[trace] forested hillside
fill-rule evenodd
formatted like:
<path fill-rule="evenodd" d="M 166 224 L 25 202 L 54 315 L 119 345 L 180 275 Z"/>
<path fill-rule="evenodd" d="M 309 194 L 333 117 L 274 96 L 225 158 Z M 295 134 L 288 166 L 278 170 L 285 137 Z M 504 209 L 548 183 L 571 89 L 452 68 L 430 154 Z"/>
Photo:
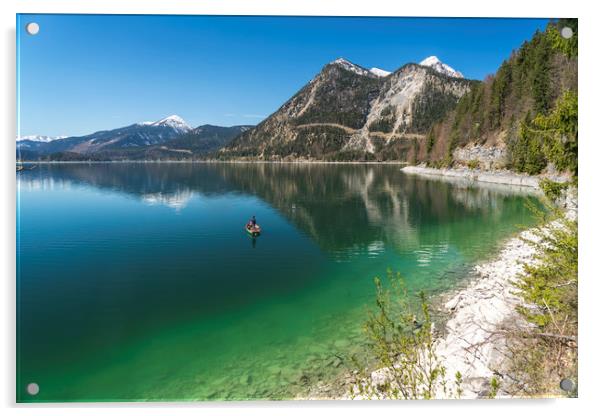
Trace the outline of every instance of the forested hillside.
<path fill-rule="evenodd" d="M 420 148 L 418 159 L 436 167 L 450 166 L 456 164 L 483 165 L 482 154 L 493 154 L 477 150 L 491 148 L 501 149 L 491 161 L 491 168 L 508 168 L 515 171 L 537 174 L 547 169 L 577 173 L 577 20 L 563 19 L 549 24 L 544 32 L 536 32 L 531 40 L 525 43 L 503 62 L 496 74 L 474 86 L 470 92 L 461 98 L 455 110 L 442 123 L 434 124 Z M 569 26 L 573 31 L 573 35 L 569 40 L 561 36 L 560 29 Z M 472 151 L 457 151 L 464 147 L 470 148 L 476 145 L 481 147 Z"/>

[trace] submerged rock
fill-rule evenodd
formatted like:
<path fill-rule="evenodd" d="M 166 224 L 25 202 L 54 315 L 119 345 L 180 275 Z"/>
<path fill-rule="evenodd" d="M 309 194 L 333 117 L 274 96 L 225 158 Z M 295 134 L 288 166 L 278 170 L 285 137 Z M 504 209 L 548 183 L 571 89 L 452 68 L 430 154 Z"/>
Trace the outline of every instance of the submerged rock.
<path fill-rule="evenodd" d="M 282 373 L 282 369 L 280 365 L 272 365 L 268 367 L 267 368 L 268 373 L 272 374 L 273 375 L 278 375 L 278 376 Z"/>
<path fill-rule="evenodd" d="M 345 339 L 339 339 L 334 342 L 334 347 L 339 349 L 343 349 L 349 346 L 350 345 L 350 341 Z"/>
<path fill-rule="evenodd" d="M 250 385 L 253 381 L 253 379 L 251 375 L 249 374 L 245 375 L 242 375 L 239 380 L 240 384 L 246 385 Z"/>

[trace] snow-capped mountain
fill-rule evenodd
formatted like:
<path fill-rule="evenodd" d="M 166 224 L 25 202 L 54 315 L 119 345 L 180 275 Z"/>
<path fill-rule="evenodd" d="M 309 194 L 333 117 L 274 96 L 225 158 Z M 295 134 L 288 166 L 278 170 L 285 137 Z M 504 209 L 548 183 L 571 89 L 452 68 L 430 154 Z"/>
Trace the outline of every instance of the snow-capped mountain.
<path fill-rule="evenodd" d="M 435 56 L 430 56 L 420 62 L 420 65 L 430 67 L 442 74 L 452 77 L 459 78 L 465 78 L 461 72 L 457 71 L 448 65 L 442 62 Z"/>
<path fill-rule="evenodd" d="M 17 141 L 27 141 L 36 142 L 47 143 L 56 140 L 62 139 L 68 137 L 66 136 L 57 136 L 35 135 L 25 135 L 27 136 L 23 136 L 17 137 Z"/>
<path fill-rule="evenodd" d="M 425 138 L 431 125 L 440 120 L 453 109 L 460 98 L 470 90 L 471 82 L 461 78 L 448 76 L 422 65 L 408 63 L 390 74 L 384 70 L 372 71 L 341 58 L 325 65 L 319 73 L 275 112 L 252 129 L 237 136 L 231 143 L 220 150 L 220 155 L 224 157 L 256 157 L 269 160 L 289 159 L 344 160 L 350 157 L 379 159 L 408 154 L 416 141 Z"/>
<path fill-rule="evenodd" d="M 355 73 L 359 75 L 368 76 L 375 76 L 370 71 L 343 58 L 339 58 L 334 61 L 330 63 L 335 64 L 340 66 L 347 70 Z"/>
<path fill-rule="evenodd" d="M 359 75 L 373 77 L 388 77 L 392 72 L 375 67 L 373 67 L 369 70 L 351 62 L 343 58 L 338 58 L 330 64 L 335 64 L 340 66 L 347 70 Z M 438 72 L 451 77 L 460 78 L 464 78 L 463 74 L 446 64 L 442 62 L 435 56 L 430 56 L 420 62 L 420 65 L 430 67 Z"/>
<path fill-rule="evenodd" d="M 18 149 L 34 150 L 42 154 L 47 154 L 59 152 L 68 152 L 84 154 L 96 153 L 100 151 L 112 151 L 116 149 L 131 148 L 161 144 L 193 130 L 181 117 L 173 115 L 153 122 L 142 122 L 115 129 L 99 131 L 85 136 L 76 136 L 47 141 L 20 140 L 17 144 Z"/>
<path fill-rule="evenodd" d="M 146 121 L 115 129 L 99 131 L 85 136 L 74 136 L 48 141 L 41 139 L 37 141 L 24 137 L 17 141 L 17 158 L 22 159 L 34 160 L 42 158 L 54 160 L 147 160 L 189 158 L 210 153 L 215 151 L 227 144 L 238 135 L 255 126 L 245 125 L 226 127 L 210 125 L 203 125 L 193 129 L 179 116 L 173 115 L 156 121 Z"/>
<path fill-rule="evenodd" d="M 170 127 L 182 133 L 188 132 L 192 129 L 182 118 L 176 115 L 172 115 L 152 123 L 149 125 L 156 126 L 165 126 Z"/>
<path fill-rule="evenodd" d="M 369 70 L 372 74 L 373 74 L 380 77 L 385 77 L 391 74 L 391 72 L 375 67 L 374 67 Z"/>

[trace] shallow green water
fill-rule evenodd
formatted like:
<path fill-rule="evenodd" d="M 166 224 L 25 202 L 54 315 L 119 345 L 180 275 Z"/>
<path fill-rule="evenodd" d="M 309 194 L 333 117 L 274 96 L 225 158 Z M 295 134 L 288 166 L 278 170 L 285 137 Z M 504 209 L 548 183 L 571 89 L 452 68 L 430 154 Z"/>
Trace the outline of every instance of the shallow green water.
<path fill-rule="evenodd" d="M 402 272 L 411 291 L 424 289 L 433 295 L 463 282 L 473 264 L 492 254 L 502 240 L 533 222 L 525 202 L 533 198 L 511 192 L 460 186 L 403 175 L 396 166 L 352 165 L 198 164 L 72 164 L 39 166 L 19 174 L 18 247 L 18 342 L 17 385 L 19 401 L 60 401 L 286 399 L 305 392 L 313 385 L 333 379 L 346 366 L 338 358 L 362 349 L 361 325 L 373 296 L 373 278 L 390 268 Z M 242 228 L 251 215 L 256 215 L 265 232 L 253 241 Z M 29 382 L 40 384 L 40 394 L 30 397 L 24 391 Z"/>

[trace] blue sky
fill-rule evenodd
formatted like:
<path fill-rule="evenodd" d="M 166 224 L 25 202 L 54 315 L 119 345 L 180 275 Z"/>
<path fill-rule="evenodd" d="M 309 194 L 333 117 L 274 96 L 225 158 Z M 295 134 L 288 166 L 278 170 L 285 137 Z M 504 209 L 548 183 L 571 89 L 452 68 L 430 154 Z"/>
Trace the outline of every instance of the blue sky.
<path fill-rule="evenodd" d="M 79 135 L 178 114 L 194 127 L 206 123 L 220 125 L 255 124 L 275 110 L 314 76 L 327 63 L 341 56 L 362 66 L 394 70 L 409 62 L 417 62 L 433 54 L 471 79 L 483 79 L 487 74 L 494 73 L 502 61 L 537 29 L 545 28 L 548 19 L 459 19 L 403 18 L 144 16 L 52 15 L 20 15 L 17 22 L 20 134 Z M 40 24 L 40 33 L 35 36 L 26 35 L 24 27 L 31 20 Z"/>

